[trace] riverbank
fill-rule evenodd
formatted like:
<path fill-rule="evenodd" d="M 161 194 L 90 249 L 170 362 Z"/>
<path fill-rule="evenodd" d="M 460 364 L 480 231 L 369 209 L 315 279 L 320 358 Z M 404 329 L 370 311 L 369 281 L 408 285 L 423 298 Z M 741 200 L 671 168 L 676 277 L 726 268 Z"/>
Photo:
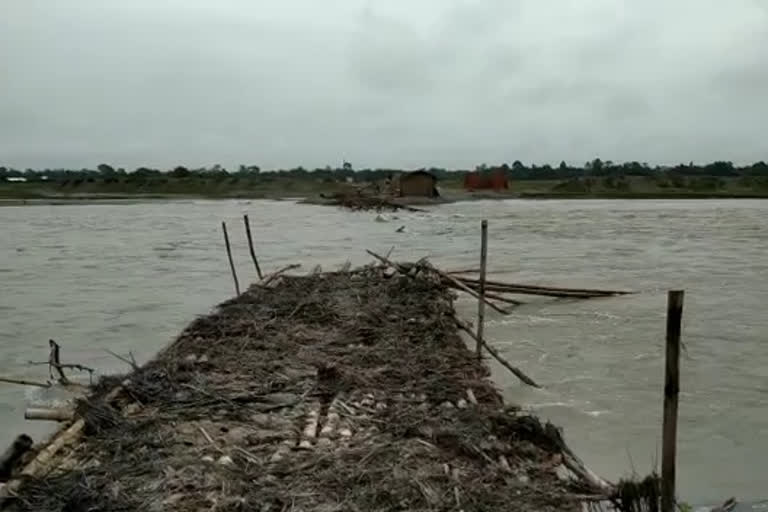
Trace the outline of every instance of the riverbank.
<path fill-rule="evenodd" d="M 9 510 L 42 512 L 92 506 L 129 510 L 198 510 L 202 508 L 284 510 L 286 506 L 301 510 L 463 509 L 468 510 L 581 510 L 582 502 L 615 498 L 607 484 L 585 470 L 564 443 L 558 429 L 505 404 L 489 378 L 488 366 L 477 360 L 457 333 L 452 292 L 428 271 L 397 274 L 394 268 L 365 266 L 356 270 L 266 278 L 243 294 L 220 305 L 214 313 L 198 319 L 153 360 L 125 376 L 104 378 L 87 398 L 78 402 L 77 419 L 27 466 L 27 478 L 5 484 Z M 640 499 L 638 488 L 624 485 L 622 499 Z M 574 479 L 563 479 L 561 471 L 571 471 Z M 621 506 L 638 506 L 637 500 Z"/>
<path fill-rule="evenodd" d="M 325 204 L 325 197 L 349 190 L 349 184 L 290 178 L 235 179 L 227 181 L 200 180 L 188 181 L 164 178 L 147 180 L 142 184 L 84 182 L 78 185 L 34 182 L 28 183 L 0 182 L 0 205 L 100 203 L 139 202 L 209 199 L 270 199 L 274 200 L 295 199 L 315 204 Z M 768 198 L 768 186 L 762 186 L 762 182 L 731 179 L 708 180 L 704 178 L 673 184 L 635 177 L 622 180 L 523 180 L 510 182 L 509 188 L 501 191 L 481 190 L 465 190 L 459 180 L 446 180 L 439 182 L 440 198 L 435 199 L 415 197 L 397 198 L 403 205 L 436 204 L 476 200 L 534 199 L 733 199 Z"/>

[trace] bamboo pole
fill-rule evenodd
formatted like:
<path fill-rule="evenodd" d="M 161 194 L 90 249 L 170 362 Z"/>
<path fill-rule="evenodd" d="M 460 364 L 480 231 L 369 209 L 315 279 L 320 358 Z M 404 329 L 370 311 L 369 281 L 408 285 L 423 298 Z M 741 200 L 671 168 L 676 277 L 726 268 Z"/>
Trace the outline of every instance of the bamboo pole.
<path fill-rule="evenodd" d="M 473 329 L 465 322 L 454 316 L 454 319 L 458 327 L 465 331 L 477 342 L 482 344 L 489 353 L 523 382 L 533 387 L 540 388 L 539 385 L 518 368 L 514 366 L 501 356 L 496 349 L 490 346 L 485 339 L 476 337 L 477 336 Z"/>
<path fill-rule="evenodd" d="M 263 280 L 263 276 L 254 250 L 252 236 L 250 227 L 249 218 L 246 213 L 243 218 L 246 231 L 247 239 L 249 247 L 250 254 L 256 270 L 259 280 Z"/>
<path fill-rule="evenodd" d="M 512 285 L 503 285 L 493 284 L 486 281 L 485 287 L 487 291 L 510 294 L 535 295 L 562 298 L 588 299 L 593 298 L 603 298 L 612 297 L 616 295 L 612 293 L 598 293 L 582 291 L 562 291 L 543 288 L 538 288 L 520 287 Z M 469 281 L 457 280 L 464 285 L 474 290 L 479 290 L 479 281 Z"/>
<path fill-rule="evenodd" d="M 562 292 L 568 294 L 579 294 L 601 296 L 623 295 L 632 294 L 631 291 L 595 289 L 569 288 L 563 287 L 555 287 L 536 285 L 512 283 L 492 280 L 486 280 L 486 287 L 495 287 L 499 289 L 508 289 L 553 292 Z M 473 285 L 478 285 L 481 280 L 460 276 L 455 277 L 466 284 Z"/>
<path fill-rule="evenodd" d="M 230 243 L 225 222 L 222 222 L 222 226 L 226 249 L 229 262 L 234 282 L 237 297 L 240 295 L 240 289 L 235 267 L 232 256 Z"/>
<path fill-rule="evenodd" d="M 479 299 L 478 297 L 478 315 L 477 336 L 476 353 L 478 360 L 482 359 L 482 342 L 484 331 L 485 301 L 486 301 L 485 292 L 485 286 L 487 259 L 487 240 L 488 222 L 484 219 L 481 223 L 481 245 L 480 268 Z"/>
<path fill-rule="evenodd" d="M 39 387 L 44 388 L 51 388 L 51 382 L 46 383 L 35 381 L 31 381 L 23 379 L 19 379 L 4 377 L 0 377 L 0 382 L 14 384 L 22 385 Z"/>
<path fill-rule="evenodd" d="M 666 340 L 666 352 L 663 426 L 661 502 L 663 512 L 675 512 L 676 456 L 677 428 L 679 385 L 679 369 L 681 326 L 684 292 L 680 290 L 668 292 Z"/>

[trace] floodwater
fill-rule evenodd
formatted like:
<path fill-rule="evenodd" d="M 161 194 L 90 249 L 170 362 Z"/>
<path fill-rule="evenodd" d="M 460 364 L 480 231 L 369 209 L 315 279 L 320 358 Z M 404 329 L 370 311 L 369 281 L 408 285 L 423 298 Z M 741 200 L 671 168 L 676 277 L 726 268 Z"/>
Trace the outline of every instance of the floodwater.
<path fill-rule="evenodd" d="M 445 268 L 478 266 L 481 218 L 489 219 L 489 266 L 497 278 L 529 283 L 631 289 L 636 295 L 579 302 L 534 297 L 506 318 L 487 310 L 487 334 L 503 353 L 545 387 L 542 391 L 524 387 L 503 369 L 494 365 L 494 377 L 508 401 L 520 403 L 564 427 L 567 442 L 599 473 L 610 479 L 652 470 L 660 455 L 666 289 L 685 289 L 684 345 L 679 431 L 679 485 L 681 498 L 693 504 L 719 503 L 731 495 L 755 503 L 767 497 L 764 465 L 768 457 L 768 320 L 768 202 L 727 200 L 539 201 L 510 200 L 470 202 L 437 206 L 424 213 L 398 213 L 376 221 L 376 213 L 350 213 L 327 207 L 272 201 L 200 201 L 110 205 L 25 206 L 0 208 L 0 375 L 46 379 L 46 366 L 28 366 L 28 361 L 47 359 L 49 337 L 62 344 L 64 360 L 90 365 L 105 373 L 125 370 L 125 365 L 105 351 L 132 352 L 142 362 L 168 343 L 189 321 L 234 293 L 219 223 L 227 220 L 241 282 L 254 279 L 240 216 L 249 213 L 260 262 L 265 270 L 300 261 L 308 272 L 318 262 L 326 269 L 338 267 L 348 259 L 354 264 L 368 263 L 365 248 L 385 252 L 395 245 L 393 258 L 414 259 L 426 256 Z M 24 430 L 38 439 L 49 425 L 23 421 L 24 404 L 52 400 L 45 390 L 0 384 L 0 448 Z M 468 299 L 459 305 L 462 315 L 472 318 L 477 305 Z"/>

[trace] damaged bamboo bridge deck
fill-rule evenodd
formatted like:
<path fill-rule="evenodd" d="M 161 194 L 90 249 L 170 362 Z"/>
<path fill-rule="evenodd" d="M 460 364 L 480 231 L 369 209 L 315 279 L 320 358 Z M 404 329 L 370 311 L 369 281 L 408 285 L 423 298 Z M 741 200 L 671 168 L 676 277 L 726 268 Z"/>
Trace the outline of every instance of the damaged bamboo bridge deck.
<path fill-rule="evenodd" d="M 396 263 L 374 254 L 382 264 L 307 275 L 272 274 L 191 324 L 153 360 L 123 376 L 103 377 L 77 405 L 74 416 L 4 487 L 2 508 L 21 511 L 236 510 L 282 511 L 471 510 L 582 510 L 584 503 L 612 501 L 621 508 L 623 490 L 593 475 L 565 445 L 558 429 L 505 404 L 489 378 L 489 370 L 459 336 L 459 327 L 471 332 L 466 323 L 456 318 L 453 303 L 456 289 L 477 295 L 478 282 L 440 271 L 427 262 Z M 558 290 L 561 296 L 605 296 L 603 292 Z M 487 290 L 522 293 L 489 281 Z"/>

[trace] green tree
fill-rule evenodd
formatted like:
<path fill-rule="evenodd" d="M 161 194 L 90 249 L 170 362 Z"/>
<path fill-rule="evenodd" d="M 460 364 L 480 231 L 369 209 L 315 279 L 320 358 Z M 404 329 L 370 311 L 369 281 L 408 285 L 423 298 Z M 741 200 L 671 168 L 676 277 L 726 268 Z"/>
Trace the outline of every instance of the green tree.
<path fill-rule="evenodd" d="M 98 171 L 101 175 L 106 176 L 110 176 L 114 174 L 115 174 L 115 169 L 111 166 L 107 164 L 103 163 L 102 163 L 97 166 Z"/>
<path fill-rule="evenodd" d="M 187 177 L 191 175 L 191 173 L 186 167 L 182 166 L 177 166 L 171 171 L 170 175 L 175 178 L 182 178 Z"/>

